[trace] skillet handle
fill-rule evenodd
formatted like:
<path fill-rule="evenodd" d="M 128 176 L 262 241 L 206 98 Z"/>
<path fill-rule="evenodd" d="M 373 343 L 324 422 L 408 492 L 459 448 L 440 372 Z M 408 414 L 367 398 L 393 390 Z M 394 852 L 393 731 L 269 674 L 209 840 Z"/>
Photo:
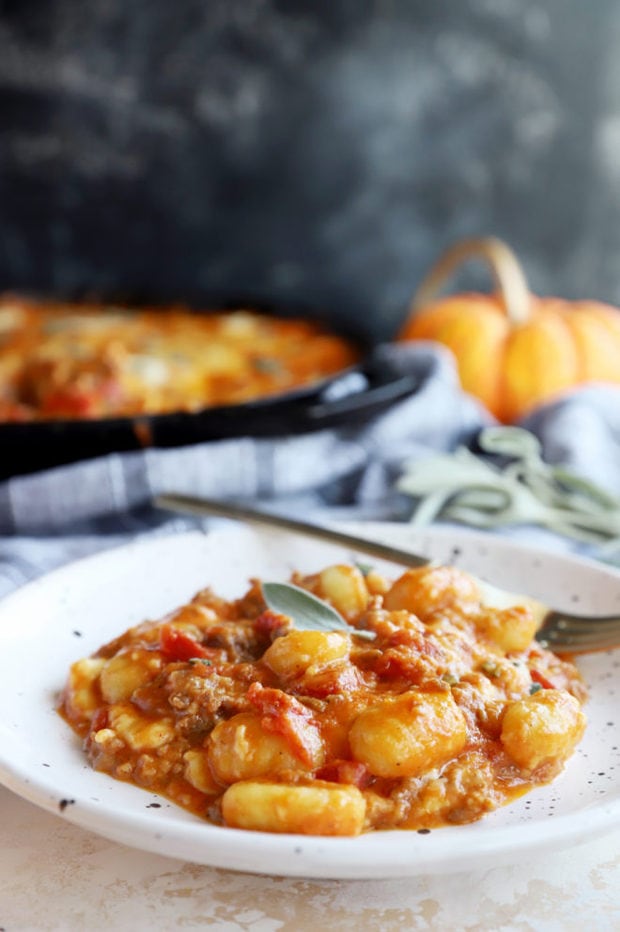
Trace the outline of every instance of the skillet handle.
<path fill-rule="evenodd" d="M 332 382 L 321 394 L 317 400 L 307 405 L 304 413 L 310 421 L 315 423 L 357 414 L 366 415 L 404 398 L 419 388 L 420 382 L 419 376 L 414 374 L 391 371 L 389 366 L 377 367 L 370 365 L 365 369 L 358 369 L 344 375 Z"/>

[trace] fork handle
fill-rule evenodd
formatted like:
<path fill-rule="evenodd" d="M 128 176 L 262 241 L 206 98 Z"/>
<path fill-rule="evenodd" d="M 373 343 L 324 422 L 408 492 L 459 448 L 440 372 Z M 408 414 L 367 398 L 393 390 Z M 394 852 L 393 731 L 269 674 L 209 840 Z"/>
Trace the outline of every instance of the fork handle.
<path fill-rule="evenodd" d="M 272 527 L 348 547 L 365 554 L 411 567 L 418 567 L 427 565 L 432 561 L 428 558 L 412 552 L 346 533 L 329 527 L 261 511 L 250 507 L 227 503 L 212 499 L 171 493 L 166 493 L 155 497 L 153 503 L 158 508 L 176 512 L 201 516 L 214 516 L 233 519 L 264 526 Z"/>

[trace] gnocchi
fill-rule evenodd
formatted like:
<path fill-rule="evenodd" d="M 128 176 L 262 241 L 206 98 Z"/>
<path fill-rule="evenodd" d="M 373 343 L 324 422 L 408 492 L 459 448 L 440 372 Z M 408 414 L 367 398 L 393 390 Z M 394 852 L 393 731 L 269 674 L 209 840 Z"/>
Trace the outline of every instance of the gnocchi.
<path fill-rule="evenodd" d="M 564 691 L 546 689 L 512 703 L 507 709 L 502 724 L 501 741 L 508 754 L 523 770 L 533 771 L 544 765 L 560 765 L 570 756 L 585 731 L 585 716 L 575 698 Z"/>
<path fill-rule="evenodd" d="M 259 716 L 255 714 L 242 712 L 216 725 L 208 739 L 207 754 L 212 773 L 222 785 L 299 768 L 301 763 L 290 744 L 283 735 L 269 731 L 263 725 Z M 311 764 L 316 767 L 323 761 L 319 750 Z"/>
<path fill-rule="evenodd" d="M 319 575 L 319 587 L 323 597 L 330 601 L 345 617 L 353 617 L 363 611 L 368 600 L 368 590 L 363 576 L 359 568 L 350 566 L 336 565 L 324 569 Z"/>
<path fill-rule="evenodd" d="M 124 653 L 120 653 L 111 658 L 104 666 L 100 673 L 99 682 L 102 695 L 105 701 L 112 703 L 124 701 L 130 697 L 136 688 L 150 681 L 154 673 L 161 668 L 161 660 L 150 652 L 143 650 L 131 650 Z"/>
<path fill-rule="evenodd" d="M 378 705 L 362 712 L 355 720 L 349 732 L 349 738 L 353 757 L 365 764 L 374 776 L 395 778 L 419 776 L 457 755 L 467 743 L 467 731 L 464 717 L 449 690 L 431 693 L 416 691 L 407 692 L 394 699 L 385 700 Z"/>
<path fill-rule="evenodd" d="M 349 636 L 336 632 L 331 632 L 300 630 L 294 630 L 276 639 L 264 654 L 263 661 L 284 681 L 290 681 L 307 674 L 311 675 L 320 671 L 329 665 L 348 657 L 350 647 Z"/>
<path fill-rule="evenodd" d="M 311 575 L 293 574 L 292 583 L 329 602 L 344 619 L 339 630 L 304 627 L 268 608 L 257 580 L 241 598 L 227 602 L 207 588 L 166 618 L 136 626 L 70 668 L 59 711 L 80 736 L 92 767 L 162 794 L 201 817 L 234 829 L 341 836 L 388 828 L 417 829 L 475 821 L 530 788 L 552 780 L 569 759 L 584 732 L 586 691 L 575 665 L 534 644 L 535 626 L 526 606 L 495 608 L 484 605 L 477 584 L 466 574 L 446 566 L 408 570 L 393 581 L 375 571 L 337 563 Z"/>
<path fill-rule="evenodd" d="M 281 833 L 286 832 L 317 835 L 358 835 L 363 831 L 366 806 L 363 795 L 357 787 L 328 784 L 316 781 L 311 785 L 297 785 L 291 786 L 276 783 L 240 781 L 228 788 L 222 799 L 222 813 L 227 824 L 237 828 Z"/>

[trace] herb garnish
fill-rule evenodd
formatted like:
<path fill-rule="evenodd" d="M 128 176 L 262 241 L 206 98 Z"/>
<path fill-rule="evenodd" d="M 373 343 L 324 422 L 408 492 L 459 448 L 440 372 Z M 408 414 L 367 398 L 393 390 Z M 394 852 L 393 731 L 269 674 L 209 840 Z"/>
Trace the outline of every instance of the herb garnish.
<path fill-rule="evenodd" d="M 303 630 L 332 631 L 345 631 L 371 640 L 375 637 L 375 633 L 371 631 L 359 630 L 347 624 L 345 620 L 332 606 L 305 590 L 292 584 L 273 582 L 262 582 L 262 590 L 265 601 L 270 609 L 291 618 L 298 629 Z"/>
<path fill-rule="evenodd" d="M 279 360 L 268 357 L 256 357 L 252 360 L 252 364 L 256 372 L 267 374 L 274 375 L 282 374 L 283 368 L 281 363 Z"/>
<path fill-rule="evenodd" d="M 605 489 L 562 466 L 549 464 L 544 460 L 541 443 L 535 435 L 518 426 L 486 427 L 477 438 L 482 454 L 477 456 L 464 446 L 451 453 L 419 459 L 404 465 L 404 470 L 396 489 L 415 498 L 412 525 L 420 527 L 440 518 L 482 528 L 495 528 L 516 525 L 538 525 L 585 543 L 600 545 L 596 552 L 601 558 L 614 563 L 620 562 L 620 498 L 610 495 Z"/>

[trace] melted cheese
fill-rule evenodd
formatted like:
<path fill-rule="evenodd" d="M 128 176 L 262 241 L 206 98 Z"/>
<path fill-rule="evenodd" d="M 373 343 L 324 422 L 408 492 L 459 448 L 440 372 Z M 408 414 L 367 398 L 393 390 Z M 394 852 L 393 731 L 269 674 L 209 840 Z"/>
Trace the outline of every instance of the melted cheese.
<path fill-rule="evenodd" d="M 358 360 L 358 352 L 350 343 L 309 321 L 277 318 L 242 310 L 225 313 L 194 313 L 177 308 L 164 311 L 48 305 L 6 299 L 0 306 L 0 421 L 121 417 L 178 412 L 192 412 L 215 406 L 236 404 L 285 393 L 299 387 L 311 385 L 344 369 Z"/>

